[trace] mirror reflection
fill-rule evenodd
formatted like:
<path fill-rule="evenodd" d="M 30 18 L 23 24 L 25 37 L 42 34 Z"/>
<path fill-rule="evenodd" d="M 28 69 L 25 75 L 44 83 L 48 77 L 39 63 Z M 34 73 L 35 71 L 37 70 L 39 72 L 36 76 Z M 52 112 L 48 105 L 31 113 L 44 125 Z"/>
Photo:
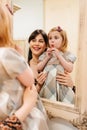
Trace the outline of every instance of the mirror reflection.
<path fill-rule="evenodd" d="M 74 92 L 71 87 L 72 86 L 67 86 L 61 81 L 60 83 L 58 79 L 59 75 L 66 75 L 71 72 L 72 72 L 73 68 L 73 64 L 76 58 L 73 54 L 67 51 L 66 52 L 67 44 L 67 37 L 65 31 L 59 28 L 55 27 L 56 28 L 52 28 L 48 35 L 42 30 L 36 30 L 30 35 L 28 40 L 30 47 L 29 46 L 28 62 L 34 73 L 35 77 L 35 84 L 39 89 L 39 93 L 41 97 L 53 100 L 58 101 L 69 103 L 74 103 Z M 48 49 L 47 47 L 48 45 Z"/>
<path fill-rule="evenodd" d="M 28 49 L 27 50 L 28 60 L 28 62 L 32 69 L 34 73 L 35 77 L 35 83 L 38 91 L 41 97 L 46 98 L 53 100 L 59 101 L 71 104 L 74 104 L 75 102 L 74 95 L 75 97 L 75 89 L 74 85 L 76 84 L 75 82 L 75 78 L 76 72 L 75 74 L 76 67 L 76 63 L 75 58 L 76 60 L 77 55 L 78 39 L 78 22 L 79 18 L 78 13 L 78 1 L 76 0 L 70 0 L 72 1 L 67 0 L 66 3 L 64 0 L 62 1 L 51 1 L 47 0 L 41 3 L 44 3 L 40 5 L 42 6 L 42 10 L 44 5 L 45 9 L 42 14 L 44 13 L 43 20 L 44 18 L 44 24 L 43 21 L 41 26 L 34 27 L 31 31 L 32 32 L 28 32 L 27 38 L 25 38 L 28 42 L 27 48 L 28 48 L 30 49 L 29 52 L 29 56 L 28 53 Z M 64 37 L 66 37 L 67 35 L 68 42 L 67 51 L 66 50 L 65 52 L 66 48 L 63 52 L 61 48 L 55 48 L 55 47 L 52 42 L 50 42 L 51 40 L 55 39 L 57 40 L 58 39 L 63 41 Z M 61 63 L 61 61 L 59 61 L 59 59 L 60 56 L 64 58 L 62 59 L 68 62 L 66 63 L 69 65 L 68 70 L 66 66 L 64 63 L 66 62 Z M 43 60 L 45 59 L 44 56 L 42 54 L 46 53 L 47 51 L 48 55 L 51 54 L 49 57 L 45 56 L 47 58 L 46 61 Z M 53 31 L 54 32 L 49 33 L 50 30 L 55 27 L 57 29 Z M 58 49 L 59 49 L 59 53 L 60 55 L 59 57 L 56 57 L 56 52 L 58 55 Z M 64 32 L 66 33 L 66 36 L 62 37 L 62 36 Z M 45 63 L 47 67 L 45 67 L 43 62 L 46 62 Z M 46 33 L 48 34 L 49 32 L 48 39 L 47 38 L 47 37 Z M 42 61 L 40 60 L 44 61 L 40 64 L 38 64 Z M 24 37 L 20 38 L 20 39 L 24 39 L 23 38 Z M 61 65 L 64 65 L 62 68 Z M 75 64 L 73 64 L 74 62 L 75 61 Z M 45 31 L 45 32 L 43 31 L 44 29 Z M 68 52 L 69 53 L 64 53 L 67 52 Z M 15 15 L 17 14 L 16 12 Z M 49 40 L 49 44 L 48 43 Z M 57 49 L 57 53 L 56 51 Z M 32 52 L 32 56 L 31 54 Z"/>

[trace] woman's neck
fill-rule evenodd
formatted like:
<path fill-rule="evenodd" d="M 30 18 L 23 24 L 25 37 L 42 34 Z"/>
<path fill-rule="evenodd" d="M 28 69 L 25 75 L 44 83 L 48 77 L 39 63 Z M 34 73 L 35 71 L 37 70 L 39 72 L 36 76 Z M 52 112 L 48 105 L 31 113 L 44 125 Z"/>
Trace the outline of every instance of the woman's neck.
<path fill-rule="evenodd" d="M 30 61 L 30 66 L 34 74 L 34 76 L 36 79 L 38 74 L 37 70 L 38 58 L 34 57 L 32 57 L 32 59 Z"/>
<path fill-rule="evenodd" d="M 38 57 L 34 57 L 34 55 L 31 60 L 32 64 L 38 64 Z"/>

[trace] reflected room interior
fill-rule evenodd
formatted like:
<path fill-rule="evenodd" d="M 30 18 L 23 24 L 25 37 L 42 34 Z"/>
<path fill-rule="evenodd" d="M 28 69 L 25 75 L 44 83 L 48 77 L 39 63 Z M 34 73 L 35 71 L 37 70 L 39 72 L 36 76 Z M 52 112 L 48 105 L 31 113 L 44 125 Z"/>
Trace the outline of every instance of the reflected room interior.
<path fill-rule="evenodd" d="M 78 0 L 75 1 L 71 0 L 72 1 L 67 0 L 66 3 L 64 0 L 62 1 L 53 1 L 45 0 L 47 1 L 39 0 L 38 3 L 34 0 L 34 5 L 33 2 L 27 1 L 26 2 L 24 1 L 21 2 L 17 0 L 15 0 L 15 1 L 13 4 L 14 15 L 13 22 L 14 20 L 13 29 L 13 37 L 17 44 L 21 46 L 24 51 L 24 55 L 27 61 L 27 58 L 29 45 L 27 41 L 28 37 L 31 33 L 33 30 L 38 29 L 44 29 L 47 34 L 49 30 L 53 27 L 57 26 L 61 26 L 66 31 L 68 38 L 68 50 L 73 53 L 76 57 L 76 59 L 78 59 L 78 53 L 77 55 L 78 49 L 78 37 L 79 25 L 78 27 L 79 19 L 79 7 Z M 76 77 L 76 70 L 77 60 L 76 60 L 74 64 L 74 68 L 72 73 L 70 74 L 74 83 L 74 84 L 77 88 Z M 20 31 L 22 30 L 17 28 L 22 28 L 23 31 Z M 74 94 L 76 95 L 76 93 Z M 76 96 L 74 97 L 76 98 Z M 27 24 L 24 24 L 25 23 Z"/>

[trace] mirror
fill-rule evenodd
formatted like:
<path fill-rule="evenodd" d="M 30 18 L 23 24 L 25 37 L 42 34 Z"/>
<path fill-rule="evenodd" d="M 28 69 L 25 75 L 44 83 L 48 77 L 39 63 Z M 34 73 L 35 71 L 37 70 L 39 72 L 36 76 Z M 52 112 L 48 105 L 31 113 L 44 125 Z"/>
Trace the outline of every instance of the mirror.
<path fill-rule="evenodd" d="M 34 5 L 29 1 L 23 1 L 21 2 L 17 0 L 17 1 L 14 2 L 14 8 L 15 6 L 17 11 L 14 14 L 14 39 L 16 39 L 19 44 L 20 42 L 23 48 L 24 49 L 29 47 L 25 47 L 23 43 L 26 41 L 30 33 L 34 30 L 38 28 L 42 28 L 43 29 L 48 33 L 48 32 L 51 28 L 56 26 L 60 26 L 65 29 L 68 37 L 68 41 L 69 45 L 68 48 L 70 52 L 75 53 L 73 54 L 77 57 L 78 39 L 78 33 L 79 27 L 78 29 L 79 17 L 79 1 L 77 0 L 71 0 L 63 1 L 65 0 L 60 1 L 52 0 L 50 3 L 50 0 L 44 0 L 46 1 L 41 0 L 37 3 L 38 2 L 34 0 Z M 76 60 L 74 65 L 74 69 L 72 73 L 71 72 L 72 79 L 76 87 L 76 70 L 77 60 Z M 32 17 L 28 17 L 26 17 L 30 15 L 31 16 L 31 12 L 32 13 Z M 18 28 L 21 28 L 24 30 L 22 32 L 21 29 L 18 30 Z M 34 11 L 34 13 L 36 13 L 37 14 L 33 15 L 32 11 Z M 35 20 L 33 19 L 37 19 L 36 23 Z M 38 9 L 42 11 L 39 11 L 38 13 Z M 26 25 L 22 25 L 25 23 L 26 23 Z M 17 10 L 18 8 L 20 10 Z M 26 54 L 25 54 L 26 56 L 28 55 Z M 43 15 L 44 12 L 44 17 Z M 38 6 L 40 5 L 40 7 Z M 35 11 L 33 10 L 37 10 Z M 27 20 L 27 24 L 26 22 Z M 39 26 L 38 24 L 39 22 Z M 39 5 L 38 4 L 39 2 Z M 33 6 L 33 9 L 32 8 Z"/>

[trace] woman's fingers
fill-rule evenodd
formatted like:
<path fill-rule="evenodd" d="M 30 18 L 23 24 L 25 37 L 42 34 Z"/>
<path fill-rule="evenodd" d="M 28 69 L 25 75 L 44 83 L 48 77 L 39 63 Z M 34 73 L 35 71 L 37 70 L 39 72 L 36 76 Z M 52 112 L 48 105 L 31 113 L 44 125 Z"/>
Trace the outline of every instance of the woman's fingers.
<path fill-rule="evenodd" d="M 42 72 L 38 75 L 37 79 L 38 83 L 42 85 L 46 79 L 47 77 L 47 73 L 46 72 Z"/>
<path fill-rule="evenodd" d="M 71 87 L 73 86 L 73 82 L 71 77 L 69 73 L 67 73 L 67 72 L 63 74 L 61 73 L 56 76 L 56 79 L 60 84 L 65 85 Z"/>

